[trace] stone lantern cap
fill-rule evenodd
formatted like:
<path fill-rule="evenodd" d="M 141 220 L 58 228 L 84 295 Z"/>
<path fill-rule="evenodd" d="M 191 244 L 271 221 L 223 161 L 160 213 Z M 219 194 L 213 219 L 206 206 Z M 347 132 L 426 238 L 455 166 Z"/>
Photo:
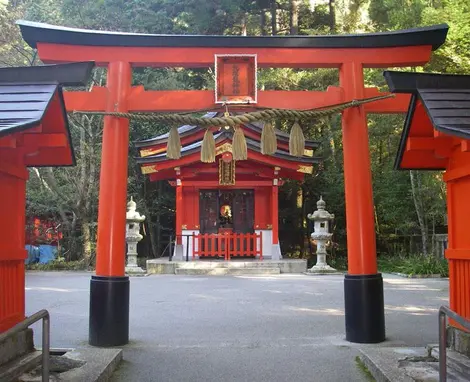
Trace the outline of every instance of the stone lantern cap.
<path fill-rule="evenodd" d="M 145 215 L 140 215 L 140 213 L 136 211 L 136 203 L 134 202 L 132 196 L 131 199 L 127 204 L 126 222 L 143 222 L 145 219 Z"/>
<path fill-rule="evenodd" d="M 320 199 L 317 203 L 317 209 L 313 214 L 309 214 L 307 215 L 308 219 L 316 221 L 329 221 L 334 219 L 334 214 L 330 214 L 325 208 L 326 207 L 326 203 L 322 198 L 320 195 Z"/>

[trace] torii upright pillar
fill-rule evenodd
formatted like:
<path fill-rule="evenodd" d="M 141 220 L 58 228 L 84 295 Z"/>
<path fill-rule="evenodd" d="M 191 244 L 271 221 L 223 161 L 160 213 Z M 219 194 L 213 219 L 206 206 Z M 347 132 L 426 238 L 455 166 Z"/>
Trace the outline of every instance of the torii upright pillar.
<path fill-rule="evenodd" d="M 358 343 L 377 343 L 385 340 L 385 328 L 383 282 L 381 274 L 377 274 L 376 245 L 373 209 L 373 199 L 367 118 L 363 106 L 358 106 L 343 111 L 342 119 L 346 211 L 347 231 L 348 273 L 345 277 L 344 286 L 346 333 L 346 340 Z M 363 67 L 361 62 L 346 62 L 340 69 L 340 83 L 347 99 L 364 99 L 364 90 Z"/>
<path fill-rule="evenodd" d="M 126 218 L 128 162 L 129 128 L 129 119 L 107 116 L 104 120 L 104 125 L 99 196 L 98 227 L 97 257 L 96 264 L 96 276 L 92 276 L 90 291 L 89 344 L 96 346 L 120 346 L 128 343 L 129 337 L 129 293 L 130 289 L 129 278 L 125 276 L 125 255 L 126 245 L 125 240 Z M 107 85 L 107 111 L 127 112 L 127 100 L 131 87 L 132 70 L 130 64 L 126 62 L 110 62 L 108 66 Z"/>

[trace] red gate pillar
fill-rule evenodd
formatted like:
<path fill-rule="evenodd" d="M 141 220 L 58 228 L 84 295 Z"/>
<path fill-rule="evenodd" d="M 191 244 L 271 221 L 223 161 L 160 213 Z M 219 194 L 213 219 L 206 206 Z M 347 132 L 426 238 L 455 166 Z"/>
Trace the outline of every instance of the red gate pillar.
<path fill-rule="evenodd" d="M 176 233 L 174 255 L 174 259 L 178 261 L 184 261 L 184 251 L 182 234 L 183 218 L 183 190 L 182 181 L 180 177 L 180 170 L 178 167 L 176 170 L 177 177 L 176 182 L 176 206 L 175 223 L 176 227 L 175 231 Z"/>
<path fill-rule="evenodd" d="M 279 213 L 278 215 L 279 201 L 278 203 L 279 195 L 278 185 L 279 181 L 278 178 L 273 179 L 272 192 L 271 202 L 272 202 L 271 208 L 272 218 L 272 249 L 271 251 L 272 255 L 271 260 L 281 260 L 281 252 L 279 242 Z"/>
<path fill-rule="evenodd" d="M 6 153 L 4 157 L 0 151 L 0 209 L 2 215 L 0 221 L 0 333 L 7 330 L 25 318 L 25 275 L 24 264 L 26 256 L 25 243 L 25 211 L 26 181 L 28 177 L 28 171 L 21 160 L 10 161 L 15 153 Z"/>
<path fill-rule="evenodd" d="M 120 346 L 128 343 L 129 335 L 129 278 L 125 276 L 125 253 L 126 247 L 125 236 L 128 163 L 129 123 L 127 119 L 108 116 L 104 118 L 104 124 L 99 196 L 97 255 L 96 266 L 96 276 L 92 276 L 90 288 L 90 307 L 89 344 L 96 346 Z M 126 62 L 113 62 L 108 65 L 107 83 L 108 97 L 106 111 L 127 112 L 127 100 L 131 87 L 132 72 L 130 64 Z"/>
<path fill-rule="evenodd" d="M 376 246 L 373 207 L 373 200 L 367 119 L 363 106 L 359 106 L 344 110 L 342 117 L 346 210 L 347 232 L 348 270 L 344 283 L 345 297 L 346 339 L 351 342 L 364 343 L 377 343 L 385 340 L 385 322 L 384 315 L 383 282 L 381 274 L 377 274 Z M 348 62 L 343 64 L 340 70 L 340 84 L 344 91 L 345 99 L 364 99 L 364 85 L 362 64 L 355 62 Z"/>

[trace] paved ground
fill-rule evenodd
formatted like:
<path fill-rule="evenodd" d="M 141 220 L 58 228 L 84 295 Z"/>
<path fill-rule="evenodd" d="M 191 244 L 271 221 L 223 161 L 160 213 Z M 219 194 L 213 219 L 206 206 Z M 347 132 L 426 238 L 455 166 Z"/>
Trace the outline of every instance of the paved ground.
<path fill-rule="evenodd" d="M 343 276 L 319 276 L 285 275 L 265 277 L 192 277 L 163 275 L 131 279 L 131 307 L 130 328 L 131 342 L 124 350 L 125 361 L 115 374 L 113 381 L 192 381 L 273 381 L 362 381 L 367 380 L 355 364 L 358 346 L 344 341 Z M 420 346 L 437 342 L 437 308 L 447 302 L 447 280 L 406 279 L 394 276 L 384 277 L 387 336 L 389 340 L 381 346 L 403 345 Z M 51 313 L 52 347 L 71 347 L 86 346 L 88 335 L 89 273 L 27 273 L 27 314 L 46 307 Z M 40 328 L 35 329 L 36 344 L 40 344 Z"/>

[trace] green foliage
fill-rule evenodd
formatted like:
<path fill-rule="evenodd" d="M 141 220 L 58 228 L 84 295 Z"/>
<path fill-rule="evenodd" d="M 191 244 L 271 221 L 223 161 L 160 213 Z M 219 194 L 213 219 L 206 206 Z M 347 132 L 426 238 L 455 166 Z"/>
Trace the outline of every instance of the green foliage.
<path fill-rule="evenodd" d="M 17 0 L 0 7 L 0 25 L 2 32 L 0 51 L 0 65 L 35 65 L 34 54 L 22 40 L 14 21 L 21 18 L 73 27 L 143 33 L 222 34 L 240 35 L 289 34 L 292 28 L 294 6 L 298 7 L 297 34 L 319 34 L 371 32 L 408 28 L 445 22 L 451 25 L 447 41 L 442 48 L 434 52 L 430 64 L 413 70 L 449 73 L 470 73 L 470 3 L 466 0 L 339 0 L 320 3 L 306 0 L 219 0 L 202 2 L 195 0 Z M 389 115 L 371 115 L 369 119 L 369 134 L 378 252 L 386 254 L 411 252 L 408 243 L 421 232 L 417 214 L 424 214 L 424 225 L 428 231 L 445 229 L 445 189 L 440 172 L 416 173 L 418 208 L 413 202 L 409 172 L 394 171 L 393 166 L 405 116 Z M 77 167 L 64 169 L 31 169 L 27 193 L 27 215 L 53 216 L 62 222 L 64 229 L 64 252 L 73 254 L 72 258 L 93 258 L 96 236 L 99 170 L 101 149 L 102 120 L 73 117 L 70 121 L 73 142 L 77 156 Z M 331 259 L 339 270 L 346 262 L 346 228 L 341 121 L 339 116 L 303 124 L 305 138 L 321 141 L 321 149 L 315 154 L 323 158 L 323 163 L 315 169 L 315 174 L 306 176 L 304 184 L 288 180 L 280 190 L 280 235 L 284 253 L 299 257 L 308 257 L 308 234 L 312 231 L 305 216 L 314 210 L 320 194 L 326 200 L 329 211 L 335 214 L 333 243 Z M 133 158 L 138 154 L 133 142 L 168 131 L 169 125 L 131 122 L 130 130 L 128 193 L 137 201 L 140 211 L 147 216 L 143 254 L 150 257 L 161 255 L 166 238 L 174 232 L 174 190 L 165 182 L 151 182 L 141 174 Z M 338 69 L 334 68 L 262 68 L 259 72 L 259 88 L 266 90 L 324 90 L 339 83 Z M 148 90 L 179 89 L 214 89 L 214 74 L 211 69 L 153 68 L 134 68 L 133 85 L 142 85 Z M 365 85 L 387 91 L 381 69 L 364 69 Z M 97 69 L 92 83 L 104 86 L 106 79 L 105 70 Z M 288 132 L 291 126 L 278 122 L 276 126 Z"/>
<path fill-rule="evenodd" d="M 374 382 L 376 381 L 374 377 L 373 376 L 359 356 L 356 356 L 355 361 L 357 366 L 368 382 Z"/>
<path fill-rule="evenodd" d="M 379 271 L 387 273 L 400 273 L 408 275 L 440 275 L 443 277 L 448 277 L 448 263 L 446 259 L 441 259 L 434 256 L 426 256 L 418 254 L 419 255 L 411 255 L 407 256 L 403 255 L 385 256 L 380 256 L 378 259 L 378 267 Z"/>
<path fill-rule="evenodd" d="M 82 260 L 78 261 L 64 261 L 64 259 L 57 259 L 46 264 L 40 264 L 38 263 L 25 265 L 27 270 L 36 271 L 68 271 L 91 270 L 85 261 Z"/>

